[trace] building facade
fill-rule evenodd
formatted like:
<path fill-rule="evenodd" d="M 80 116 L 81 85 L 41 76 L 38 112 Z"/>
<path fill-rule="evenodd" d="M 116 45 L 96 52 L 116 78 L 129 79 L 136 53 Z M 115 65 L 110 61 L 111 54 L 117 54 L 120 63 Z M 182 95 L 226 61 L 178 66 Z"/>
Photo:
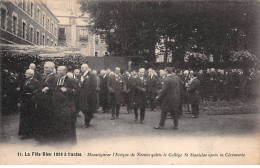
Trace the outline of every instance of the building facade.
<path fill-rule="evenodd" d="M 79 10 L 80 6 L 75 0 L 66 1 L 62 0 L 46 0 L 47 5 L 52 11 L 59 21 L 58 40 L 58 45 L 61 46 L 75 47 L 80 48 L 81 54 L 84 56 L 94 56 L 99 57 L 108 55 L 107 51 L 107 47 L 105 43 L 99 36 L 94 34 L 89 31 L 88 27 L 89 19 L 87 15 L 82 15 L 81 11 Z"/>
<path fill-rule="evenodd" d="M 39 45 L 58 46 L 58 29 L 59 21 L 49 9 L 42 1 L 38 0 L 8 0 L 6 1 L 1 1 L 0 4 L 1 13 L 0 28 L 0 43 L 9 44 L 18 44 L 35 45 Z"/>

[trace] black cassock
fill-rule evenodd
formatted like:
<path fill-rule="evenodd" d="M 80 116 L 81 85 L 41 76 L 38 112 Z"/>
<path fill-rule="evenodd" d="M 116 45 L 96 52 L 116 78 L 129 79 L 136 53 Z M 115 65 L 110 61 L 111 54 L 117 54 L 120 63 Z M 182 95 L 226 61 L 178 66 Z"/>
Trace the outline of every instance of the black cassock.
<path fill-rule="evenodd" d="M 35 102 L 34 98 L 35 94 L 39 88 L 39 82 L 37 79 L 31 78 L 33 79 L 27 79 L 23 84 L 21 87 L 21 98 L 20 119 L 18 135 L 30 137 L 32 137 L 34 136 L 35 126 Z"/>
<path fill-rule="evenodd" d="M 47 75 L 43 74 L 42 79 L 40 83 L 40 89 L 37 94 L 36 99 L 37 108 L 36 109 L 35 120 L 36 124 L 35 139 L 40 142 L 44 143 L 49 141 L 51 137 L 52 124 L 53 108 L 54 108 L 53 104 L 53 100 L 52 98 L 53 94 L 56 84 L 57 80 L 55 75 L 51 74 Z M 45 93 L 43 93 L 42 90 L 44 87 L 48 87 L 50 89 Z"/>
<path fill-rule="evenodd" d="M 77 88 L 77 84 L 74 80 L 70 79 L 67 77 L 60 77 L 62 78 L 58 78 L 56 86 L 53 93 L 53 102 L 54 108 L 52 120 L 52 140 L 58 142 L 70 142 L 75 143 L 76 141 L 76 128 L 75 126 L 76 120 L 75 101 L 74 101 Z M 65 92 L 62 92 L 61 89 L 63 87 L 67 88 Z"/>

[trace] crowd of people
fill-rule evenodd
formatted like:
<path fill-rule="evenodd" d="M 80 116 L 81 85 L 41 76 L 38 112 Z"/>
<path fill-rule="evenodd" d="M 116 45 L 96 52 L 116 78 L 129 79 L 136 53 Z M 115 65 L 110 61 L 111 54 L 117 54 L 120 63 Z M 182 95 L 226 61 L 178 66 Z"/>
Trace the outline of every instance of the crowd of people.
<path fill-rule="evenodd" d="M 169 67 L 157 71 L 151 68 L 147 70 L 141 68 L 137 71 L 123 71 L 117 66 L 114 71 L 109 69 L 100 71 L 92 70 L 86 63 L 82 64 L 80 68 L 69 72 L 66 66 L 59 66 L 55 70 L 55 64 L 48 60 L 44 65 L 44 74 L 37 72 L 35 63 L 31 63 L 23 76 L 13 73 L 6 69 L 2 70 L 2 104 L 4 109 L 13 110 L 19 105 L 20 109 L 20 114 L 19 133 L 21 139 L 33 138 L 41 143 L 50 141 L 53 142 L 67 141 L 72 143 L 76 142 L 76 127 L 77 117 L 81 111 L 85 118 L 83 128 L 88 128 L 95 112 L 101 107 L 102 113 L 107 113 L 111 112 L 111 120 L 118 119 L 120 114 L 120 106 L 125 105 L 128 113 L 134 112 L 134 120 L 144 125 L 145 117 L 145 111 L 148 107 L 153 111 L 160 107 L 161 111 L 161 116 L 159 125 L 154 127 L 154 129 L 163 129 L 167 113 L 171 114 L 168 117 L 173 119 L 174 126 L 173 130 L 178 130 L 178 119 L 181 118 L 183 105 L 186 105 L 187 111 L 191 114 L 190 118 L 198 118 L 200 101 L 210 100 L 215 101 L 219 99 L 234 99 L 241 96 L 252 97 L 256 97 L 258 92 L 259 80 L 259 72 L 252 69 L 246 77 L 240 69 L 234 69 L 226 71 L 220 69 L 216 70 L 213 68 L 203 71 L 180 70 Z"/>

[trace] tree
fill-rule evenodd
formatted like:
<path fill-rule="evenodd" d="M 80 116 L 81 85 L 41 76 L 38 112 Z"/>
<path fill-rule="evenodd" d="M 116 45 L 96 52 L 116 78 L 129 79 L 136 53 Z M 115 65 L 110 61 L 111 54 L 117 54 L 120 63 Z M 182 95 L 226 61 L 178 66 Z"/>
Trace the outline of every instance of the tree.
<path fill-rule="evenodd" d="M 112 55 L 127 56 L 133 55 L 136 56 L 144 56 L 147 61 L 152 62 L 156 61 L 155 50 L 156 44 L 160 42 L 161 36 L 165 39 L 170 39 L 175 42 L 170 42 L 168 46 L 171 50 L 173 58 L 173 62 L 183 62 L 185 53 L 189 51 L 207 54 L 213 54 L 216 65 L 223 58 L 224 62 L 229 60 L 229 52 L 235 50 L 248 50 L 253 53 L 257 53 L 257 39 L 256 35 L 258 31 L 257 20 L 259 5 L 259 1 L 242 1 L 234 0 L 232 1 L 220 1 L 222 2 L 213 1 L 146 1 L 81 1 L 81 11 L 89 13 L 91 22 L 90 26 L 94 33 L 101 34 L 108 45 L 108 50 Z M 167 51 L 165 57 L 167 60 Z"/>

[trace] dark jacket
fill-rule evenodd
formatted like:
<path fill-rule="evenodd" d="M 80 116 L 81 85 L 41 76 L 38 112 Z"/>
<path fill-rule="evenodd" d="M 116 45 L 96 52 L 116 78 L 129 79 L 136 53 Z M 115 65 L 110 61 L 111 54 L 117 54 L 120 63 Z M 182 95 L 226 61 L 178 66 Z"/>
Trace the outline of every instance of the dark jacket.
<path fill-rule="evenodd" d="M 89 72 L 84 76 L 82 76 L 84 79 L 82 83 L 80 80 L 79 97 L 79 101 L 80 109 L 83 110 L 84 110 L 95 107 L 96 95 L 97 82 L 96 77 L 93 73 Z"/>
<path fill-rule="evenodd" d="M 189 87 L 188 92 L 190 96 L 189 99 L 190 97 L 190 101 L 189 101 L 191 105 L 198 105 L 200 102 L 200 96 L 199 92 L 200 86 L 200 80 L 198 78 L 194 78 L 196 79 L 193 79 L 190 85 L 190 89 Z"/>
<path fill-rule="evenodd" d="M 168 76 L 162 79 L 162 89 L 159 94 L 158 99 L 159 102 L 161 102 L 161 105 L 162 111 L 172 112 L 173 111 L 178 111 L 179 109 L 180 97 L 179 99 L 178 93 L 181 91 L 179 91 L 177 86 L 179 85 L 178 81 L 175 79 L 170 75 L 168 75 Z"/>
<path fill-rule="evenodd" d="M 35 128 L 35 106 L 35 102 L 34 98 L 36 94 L 39 89 L 39 81 L 36 79 L 32 78 L 31 80 L 26 80 L 21 87 L 21 100 L 20 115 L 20 119 L 18 135 L 24 135 L 33 136 L 33 135 Z"/>
<path fill-rule="evenodd" d="M 66 76 L 64 82 L 59 85 L 57 83 L 55 88 L 53 94 L 53 99 L 54 111 L 52 121 L 52 131 L 54 139 L 55 140 L 70 140 L 74 141 L 76 138 L 75 125 L 76 119 L 76 115 L 74 101 L 75 94 L 77 89 L 77 86 L 74 80 L 67 77 Z M 66 87 L 66 91 L 62 93 L 61 89 L 62 87 Z M 57 78 L 57 82 L 58 82 L 59 78 Z"/>
<path fill-rule="evenodd" d="M 148 92 L 152 92 L 157 93 L 160 83 L 159 81 L 159 77 L 157 75 L 153 75 L 151 79 L 151 76 L 148 76 L 147 81 L 148 89 L 147 87 L 148 91 Z"/>
<path fill-rule="evenodd" d="M 148 89 L 147 80 L 144 76 L 143 79 L 143 81 L 140 77 L 136 77 L 138 78 L 135 78 L 135 80 L 133 84 L 134 94 L 134 103 L 137 105 L 144 106 L 146 105 L 147 95 Z"/>
<path fill-rule="evenodd" d="M 122 92 L 126 90 L 126 87 L 124 79 L 122 75 L 120 74 L 116 76 L 116 74 L 112 75 L 110 75 L 108 81 L 107 85 L 109 93 L 111 94 L 115 94 L 116 102 L 116 104 L 121 104 L 123 101 L 123 97 Z"/>
<path fill-rule="evenodd" d="M 52 124 L 53 110 L 54 112 L 53 99 L 52 99 L 54 88 L 55 90 L 57 80 L 55 75 L 53 74 L 51 74 L 47 76 L 44 74 L 40 83 L 40 87 L 36 98 L 37 108 L 36 112 L 37 111 L 35 118 L 37 124 L 36 129 L 36 140 L 40 141 L 44 141 L 46 140 L 48 141 L 51 136 Z M 48 87 L 49 89 L 46 93 L 42 92 L 42 90 L 44 87 Z"/>
<path fill-rule="evenodd" d="M 108 91 L 107 84 L 109 76 L 107 75 L 105 76 L 100 77 L 100 94 L 108 94 Z"/>

